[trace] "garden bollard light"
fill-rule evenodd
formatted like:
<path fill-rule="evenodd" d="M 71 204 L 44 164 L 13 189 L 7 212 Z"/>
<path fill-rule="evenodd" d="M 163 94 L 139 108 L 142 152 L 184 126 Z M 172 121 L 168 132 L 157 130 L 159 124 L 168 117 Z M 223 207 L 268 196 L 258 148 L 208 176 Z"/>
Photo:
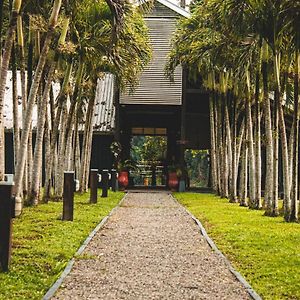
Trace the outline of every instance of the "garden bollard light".
<path fill-rule="evenodd" d="M 12 218 L 14 217 L 15 205 L 14 200 L 12 196 L 13 183 L 9 182 L 1 182 L 0 185 L 0 263 L 2 272 L 7 272 L 9 268 L 10 259 L 11 255 L 12 237 Z"/>
<path fill-rule="evenodd" d="M 103 170 L 102 173 L 102 196 L 100 197 L 107 197 L 108 195 L 108 189 L 109 177 L 108 170 Z"/>
<path fill-rule="evenodd" d="M 90 203 L 94 204 L 97 203 L 97 199 L 98 183 L 98 169 L 91 169 L 90 176 Z"/>
<path fill-rule="evenodd" d="M 117 173 L 115 169 L 112 169 L 111 172 L 111 183 L 112 191 L 115 192 L 116 192 L 117 188 L 116 190 L 117 175 Z"/>
<path fill-rule="evenodd" d="M 74 203 L 74 187 L 75 183 L 74 178 L 74 172 L 64 172 L 64 182 L 63 201 L 63 215 L 62 220 L 69 221 L 73 221 Z"/>

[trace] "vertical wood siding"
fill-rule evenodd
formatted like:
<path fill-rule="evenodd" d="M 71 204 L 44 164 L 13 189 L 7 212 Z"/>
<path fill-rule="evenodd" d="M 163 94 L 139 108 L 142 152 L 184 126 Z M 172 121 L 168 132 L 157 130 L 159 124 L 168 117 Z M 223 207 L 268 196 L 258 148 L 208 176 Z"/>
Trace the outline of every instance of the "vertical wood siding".
<path fill-rule="evenodd" d="M 152 60 L 140 77 L 140 82 L 133 94 L 123 93 L 120 98 L 120 104 L 127 104 L 164 105 L 181 105 L 182 97 L 182 71 L 181 66 L 177 68 L 174 75 L 174 82 L 170 82 L 164 75 L 164 67 L 166 63 L 168 54 L 171 48 L 170 45 L 170 41 L 175 28 L 177 18 L 160 18 L 155 17 L 151 18 L 145 18 L 146 22 L 149 28 L 149 32 L 153 50 L 153 55 Z"/>

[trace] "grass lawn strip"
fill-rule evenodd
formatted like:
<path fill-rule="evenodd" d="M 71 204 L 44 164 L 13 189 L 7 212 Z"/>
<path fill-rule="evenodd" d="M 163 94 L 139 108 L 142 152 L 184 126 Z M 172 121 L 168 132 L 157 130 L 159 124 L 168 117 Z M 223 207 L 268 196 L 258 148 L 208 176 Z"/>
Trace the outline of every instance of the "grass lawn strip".
<path fill-rule="evenodd" d="M 230 204 L 227 199 L 221 199 L 210 194 L 175 193 L 176 198 L 195 216 L 202 222 L 208 233 L 213 239 L 218 247 L 229 259 L 234 267 L 242 274 L 256 291 L 265 299 L 300 299 L 300 225 L 292 223 L 285 223 L 281 217 L 273 218 L 263 216 L 264 211 L 256 211 L 241 207 L 237 204 Z"/>
<path fill-rule="evenodd" d="M 13 248 L 12 259 L 9 273 L 0 273 L 0 299 L 41 299 L 49 288 L 57 279 L 75 253 L 95 227 L 120 201 L 123 197 L 124 193 L 110 193 L 108 198 L 99 198 L 97 204 L 88 204 L 89 194 L 79 195 L 75 195 L 74 212 L 74 222 L 61 221 L 60 218 L 62 211 L 62 202 L 52 202 L 34 207 L 25 208 L 21 216 L 14 220 L 13 231 Z"/>

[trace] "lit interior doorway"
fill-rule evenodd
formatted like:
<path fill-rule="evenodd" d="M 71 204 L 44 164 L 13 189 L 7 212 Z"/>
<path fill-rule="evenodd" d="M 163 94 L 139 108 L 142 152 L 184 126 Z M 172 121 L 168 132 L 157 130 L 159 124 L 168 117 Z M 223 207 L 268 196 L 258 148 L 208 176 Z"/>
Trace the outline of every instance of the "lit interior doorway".
<path fill-rule="evenodd" d="M 136 169 L 131 171 L 130 175 L 132 185 L 136 186 L 153 187 L 162 187 L 166 186 L 166 181 L 167 165 L 166 161 L 167 157 L 167 132 L 166 128 L 132 128 L 132 132 L 130 152 L 131 159 L 136 165 Z"/>

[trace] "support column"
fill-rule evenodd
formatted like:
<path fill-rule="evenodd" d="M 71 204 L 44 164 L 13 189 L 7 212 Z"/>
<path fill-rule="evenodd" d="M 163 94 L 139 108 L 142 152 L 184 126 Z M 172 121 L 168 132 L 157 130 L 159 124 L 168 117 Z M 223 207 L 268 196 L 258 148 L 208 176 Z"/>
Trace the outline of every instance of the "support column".
<path fill-rule="evenodd" d="M 187 72 L 185 68 L 183 66 L 182 75 L 182 96 L 181 115 L 181 122 L 180 133 L 181 131 L 180 138 L 180 146 L 179 144 L 180 150 L 180 166 L 183 167 L 184 167 L 185 163 L 185 159 L 184 157 L 185 153 L 185 149 L 186 145 L 185 146 L 186 138 L 186 98 L 187 78 Z"/>
<path fill-rule="evenodd" d="M 116 142 L 120 142 L 120 92 L 119 88 L 118 88 L 115 93 L 114 99 L 115 109 L 115 126 L 114 135 L 114 139 Z"/>

